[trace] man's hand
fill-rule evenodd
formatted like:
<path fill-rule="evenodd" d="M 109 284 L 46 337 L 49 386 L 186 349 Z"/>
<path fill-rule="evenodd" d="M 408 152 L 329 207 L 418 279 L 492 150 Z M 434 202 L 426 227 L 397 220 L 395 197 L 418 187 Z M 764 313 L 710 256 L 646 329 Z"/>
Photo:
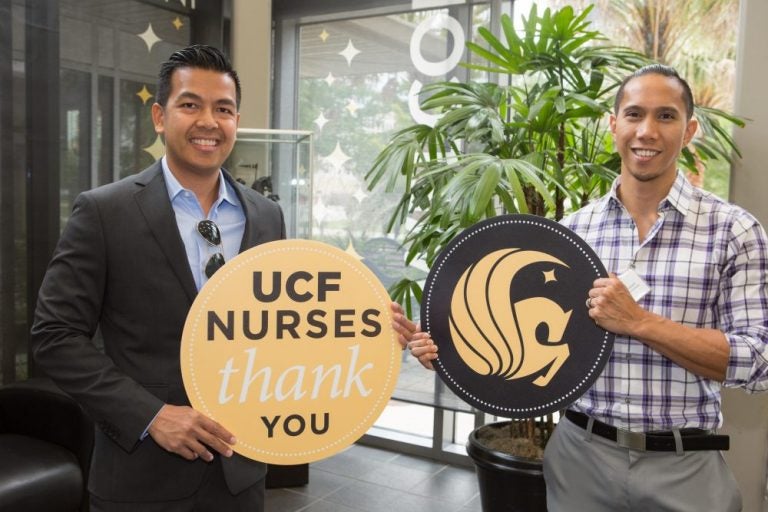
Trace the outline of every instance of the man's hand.
<path fill-rule="evenodd" d="M 611 273 L 608 278 L 601 278 L 594 281 L 593 287 L 589 292 L 589 316 L 602 328 L 613 333 L 632 336 L 636 335 L 636 327 L 642 323 L 643 319 L 648 313 L 635 302 L 627 288 L 615 274 Z"/>
<path fill-rule="evenodd" d="M 407 318 L 404 311 L 400 305 L 395 302 L 391 302 L 390 306 L 393 318 L 393 322 L 392 327 L 398 335 L 398 341 L 402 349 L 405 349 L 412 336 L 418 329 L 418 328 L 411 320 Z"/>
<path fill-rule="evenodd" d="M 434 370 L 434 367 L 432 363 L 438 356 L 438 348 L 431 337 L 429 333 L 418 331 L 413 334 L 411 341 L 409 341 L 407 347 L 410 351 L 412 356 L 418 359 L 418 360 L 426 369 Z"/>
<path fill-rule="evenodd" d="M 638 340 L 682 367 L 700 376 L 722 382 L 726 376 L 730 350 L 730 345 L 724 333 L 717 329 L 690 327 L 645 310 L 637 304 L 626 287 L 614 273 L 609 277 L 595 280 L 587 301 L 589 308 L 589 316 L 603 329 L 621 335 L 629 336 Z"/>
<path fill-rule="evenodd" d="M 194 460 L 199 457 L 208 462 L 214 459 L 209 447 L 226 457 L 230 457 L 233 453 L 231 446 L 236 443 L 235 437 L 220 424 L 187 406 L 177 406 L 165 404 L 161 409 L 150 426 L 148 432 L 157 444 L 169 452 L 175 453 L 189 460 Z"/>
<path fill-rule="evenodd" d="M 405 316 L 403 309 L 399 304 L 393 302 L 391 305 L 393 316 L 393 328 L 398 334 L 398 341 L 403 349 L 409 349 L 412 355 L 417 358 L 424 367 L 433 370 L 432 361 L 437 358 L 437 347 L 429 334 L 421 331 L 420 326 L 418 326 Z"/>

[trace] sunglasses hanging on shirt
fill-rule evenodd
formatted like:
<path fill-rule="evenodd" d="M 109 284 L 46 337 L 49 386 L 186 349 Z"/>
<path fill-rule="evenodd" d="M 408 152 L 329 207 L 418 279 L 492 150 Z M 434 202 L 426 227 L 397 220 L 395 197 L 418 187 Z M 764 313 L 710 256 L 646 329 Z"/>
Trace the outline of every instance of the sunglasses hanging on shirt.
<path fill-rule="evenodd" d="M 212 277 L 214 273 L 224 265 L 225 261 L 223 254 L 223 250 L 221 234 L 219 227 L 211 220 L 206 219 L 197 222 L 197 231 L 210 246 L 218 249 L 218 252 L 214 253 L 208 260 L 205 266 L 205 274 L 208 278 Z"/>

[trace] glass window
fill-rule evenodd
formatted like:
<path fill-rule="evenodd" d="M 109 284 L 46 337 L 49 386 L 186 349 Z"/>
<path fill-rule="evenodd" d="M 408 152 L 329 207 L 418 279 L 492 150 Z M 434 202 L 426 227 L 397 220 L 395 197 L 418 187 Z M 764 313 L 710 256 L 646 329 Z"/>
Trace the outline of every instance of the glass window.
<path fill-rule="evenodd" d="M 0 100 L 0 224 L 4 227 L 0 232 L 0 382 L 5 383 L 27 378 L 27 353 L 25 340 L 27 335 L 27 282 L 25 278 L 27 267 L 27 252 L 26 213 L 27 209 L 26 160 L 27 144 L 25 134 L 27 90 L 24 74 L 25 44 L 25 5 L 18 2 L 1 2 L 0 7 Z"/>
<path fill-rule="evenodd" d="M 60 93 L 61 97 L 61 116 L 60 127 L 61 153 L 60 196 L 61 228 L 69 215 L 75 196 L 81 191 L 89 188 L 91 183 L 90 170 L 91 87 L 90 73 L 69 69 L 62 69 Z"/>
<path fill-rule="evenodd" d="M 152 99 L 144 102 L 141 96 L 148 93 L 154 95 L 156 87 L 153 81 L 136 81 L 124 79 L 120 81 L 119 86 L 119 170 L 118 179 L 127 176 L 145 168 L 163 154 L 164 150 L 159 138 L 155 131 L 151 116 Z"/>
<path fill-rule="evenodd" d="M 114 136 L 114 82 L 114 78 L 109 76 L 98 76 L 98 86 L 97 107 L 94 133 L 96 138 L 94 142 L 96 147 L 94 167 L 96 174 L 96 185 L 106 184 L 113 180 Z"/>
<path fill-rule="evenodd" d="M 86 129 L 80 136 L 84 143 L 94 140 L 93 158 L 83 162 L 87 169 L 88 179 L 77 187 L 68 186 L 66 194 L 62 187 L 62 212 L 69 212 L 69 203 L 78 192 L 138 172 L 152 163 L 163 151 L 161 142 L 155 133 L 151 118 L 151 112 L 159 67 L 171 52 L 188 44 L 191 37 L 191 22 L 188 16 L 138 1 L 92 5 L 86 6 L 82 0 L 61 1 L 61 56 L 63 69 L 83 69 L 88 79 L 95 80 L 94 93 L 62 88 L 62 97 L 81 95 L 82 103 L 90 103 L 92 96 L 96 105 L 95 115 L 88 111 L 88 115 L 81 121 Z M 113 159 L 116 151 L 119 158 Z"/>
<path fill-rule="evenodd" d="M 421 111 L 418 102 L 422 88 L 431 82 L 454 79 L 465 80 L 468 72 L 458 64 L 467 58 L 465 42 L 476 35 L 477 25 L 490 25 L 491 5 L 484 3 L 310 23 L 298 26 L 298 129 L 314 130 L 317 161 L 313 183 L 313 238 L 357 252 L 387 288 L 406 276 L 417 280 L 426 278 L 426 268 L 421 262 L 405 265 L 405 252 L 400 243 L 403 233 L 387 233 L 386 225 L 399 197 L 399 192 L 385 192 L 383 185 L 368 191 L 365 177 L 375 157 L 396 131 L 415 122 L 432 123 L 435 119 L 431 113 Z M 395 397 L 375 426 L 386 436 L 410 436 L 415 443 L 424 436 L 431 438 L 435 422 L 433 405 L 465 412 L 459 419 L 474 418 L 471 407 L 455 397 L 431 372 L 427 372 L 412 358 L 404 356 Z M 453 422 L 454 415 L 444 418 Z M 454 436 L 451 426 L 450 443 Z"/>
<path fill-rule="evenodd" d="M 398 280 L 406 270 L 403 262 L 404 254 L 396 241 L 387 242 L 393 235 L 385 233 L 385 226 L 398 195 L 384 192 L 383 187 L 368 192 L 364 177 L 373 160 L 395 131 L 428 115 L 419 111 L 415 99 L 424 83 L 453 76 L 462 57 L 465 38 L 464 29 L 446 9 L 441 9 L 305 25 L 300 28 L 298 104 L 299 129 L 315 130 L 317 161 L 313 202 L 315 238 L 345 248 L 351 244 L 371 265 L 385 284 Z"/>
<path fill-rule="evenodd" d="M 151 123 L 150 112 L 159 65 L 172 51 L 192 42 L 192 20 L 196 15 L 195 2 L 154 2 L 135 0 L 116 2 L 94 2 L 90 0 L 42 0 L 34 2 L 11 0 L 0 3 L 0 222 L 5 227 L 0 234 L 0 381 L 10 382 L 28 377 L 27 342 L 31 312 L 36 299 L 35 291 L 77 193 L 141 170 L 162 152 Z M 203 31 L 222 22 L 207 14 L 198 18 Z"/>
<path fill-rule="evenodd" d="M 433 433 L 434 417 L 434 407 L 395 400 L 391 400 L 376 422 L 373 433 L 383 437 L 393 438 L 413 444 L 424 446 L 430 446 Z"/>

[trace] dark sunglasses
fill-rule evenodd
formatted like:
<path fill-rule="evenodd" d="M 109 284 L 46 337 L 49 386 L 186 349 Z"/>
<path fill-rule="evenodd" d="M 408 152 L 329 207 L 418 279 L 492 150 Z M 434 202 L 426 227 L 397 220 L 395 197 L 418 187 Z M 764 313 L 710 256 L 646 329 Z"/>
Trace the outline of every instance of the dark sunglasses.
<path fill-rule="evenodd" d="M 222 243 L 221 234 L 218 226 L 213 221 L 205 219 L 198 222 L 197 227 L 197 231 L 210 246 L 220 248 L 219 252 L 214 253 L 208 260 L 205 267 L 205 274 L 210 279 L 214 273 L 224 265 L 225 261 L 224 257 L 221 251 Z"/>

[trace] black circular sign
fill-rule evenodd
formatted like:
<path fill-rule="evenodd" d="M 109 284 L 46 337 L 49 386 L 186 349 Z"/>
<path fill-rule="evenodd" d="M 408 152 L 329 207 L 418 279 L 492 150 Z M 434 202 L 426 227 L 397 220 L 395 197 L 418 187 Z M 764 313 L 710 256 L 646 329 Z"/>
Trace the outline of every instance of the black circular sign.
<path fill-rule="evenodd" d="M 441 378 L 459 397 L 480 410 L 503 417 L 520 418 L 535 417 L 562 409 L 583 394 L 599 376 L 612 350 L 614 335 L 598 327 L 589 316 L 585 302 L 594 280 L 608 275 L 596 253 L 575 233 L 554 221 L 531 215 L 504 215 L 480 222 L 462 232 L 440 254 L 428 275 L 421 304 L 422 325 L 440 348 L 434 365 Z"/>

